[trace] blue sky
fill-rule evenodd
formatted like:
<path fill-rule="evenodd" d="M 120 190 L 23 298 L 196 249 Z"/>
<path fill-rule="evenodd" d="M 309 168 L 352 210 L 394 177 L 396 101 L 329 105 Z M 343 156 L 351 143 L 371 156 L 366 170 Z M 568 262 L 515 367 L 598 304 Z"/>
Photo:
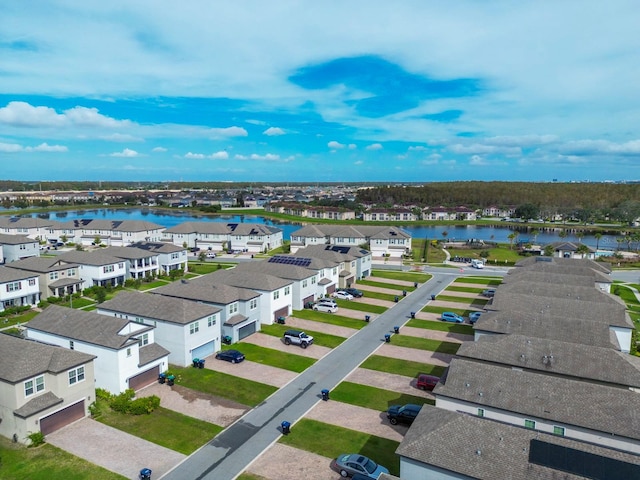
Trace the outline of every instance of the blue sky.
<path fill-rule="evenodd" d="M 640 180 L 640 10 L 636 1 L 617 0 L 449 2 L 427 0 L 273 1 L 111 1 L 34 1 L 0 2 L 0 178 L 35 181 L 56 180 L 344 182 L 418 182 L 462 180 L 599 181 Z"/>

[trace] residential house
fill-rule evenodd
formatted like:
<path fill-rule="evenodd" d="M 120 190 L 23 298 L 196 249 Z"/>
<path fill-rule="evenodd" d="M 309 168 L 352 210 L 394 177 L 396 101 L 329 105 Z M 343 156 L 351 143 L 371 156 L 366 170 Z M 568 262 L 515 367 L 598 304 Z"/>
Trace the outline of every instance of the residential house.
<path fill-rule="evenodd" d="M 29 306 L 37 305 L 40 300 L 40 296 L 39 277 L 38 273 L 24 271 L 18 270 L 4 266 L 0 266 L 0 311 L 13 307 L 31 305 Z"/>
<path fill-rule="evenodd" d="M 90 252 L 82 251 L 72 251 L 64 253 L 57 258 L 65 262 L 77 264 L 84 288 L 88 288 L 94 286 L 112 286 L 123 285 L 128 277 L 127 266 L 125 260 L 104 253 L 100 250 Z"/>
<path fill-rule="evenodd" d="M 83 292 L 83 281 L 79 274 L 79 265 L 61 260 L 59 257 L 34 257 L 17 261 L 7 265 L 7 267 L 31 274 L 37 274 L 39 287 L 40 300 L 45 300 L 51 296 L 56 296 L 61 297 L 75 293 Z"/>
<path fill-rule="evenodd" d="M 553 248 L 554 256 L 563 258 L 578 259 L 589 259 L 594 260 L 596 257 L 596 249 L 583 244 L 579 244 L 571 242 L 555 242 L 550 244 Z M 580 248 L 585 249 L 585 251 L 579 251 Z"/>
<path fill-rule="evenodd" d="M 157 255 L 160 272 L 165 275 L 169 275 L 171 271 L 178 270 L 188 272 L 188 258 L 187 251 L 184 247 L 165 242 L 138 242 L 131 245 L 129 248 L 136 248 L 154 253 Z"/>
<path fill-rule="evenodd" d="M 5 334 L 0 334 L 0 424 L 0 435 L 19 443 L 29 444 L 28 434 L 40 432 L 46 435 L 72 422 L 90 415 L 88 407 L 95 399 L 94 370 L 94 355 L 50 345 Z"/>
<path fill-rule="evenodd" d="M 459 206 L 454 209 L 455 215 L 456 220 L 469 221 L 473 221 L 477 220 L 477 216 L 476 211 L 464 206 Z"/>
<path fill-rule="evenodd" d="M 454 220 L 456 217 L 455 212 L 451 212 L 450 209 L 443 207 L 433 207 L 422 213 L 423 220 L 445 221 L 450 220 Z"/>
<path fill-rule="evenodd" d="M 150 293 L 169 297 L 200 302 L 220 308 L 220 321 L 222 325 L 222 335 L 230 337 L 234 343 L 243 339 L 255 332 L 260 330 L 261 308 L 261 300 L 262 296 L 259 292 L 246 288 L 241 288 L 225 284 L 221 282 L 215 282 L 208 278 L 199 280 L 211 274 L 191 280 L 183 280 L 155 289 Z"/>
<path fill-rule="evenodd" d="M 215 306 L 199 302 L 160 295 L 129 291 L 122 291 L 112 299 L 98 305 L 96 313 L 118 317 L 155 327 L 154 334 L 155 341 L 167 348 L 170 352 L 169 357 L 169 362 L 174 365 L 189 366 L 194 358 L 203 359 L 220 350 L 222 335 L 221 309 Z"/>
<path fill-rule="evenodd" d="M 112 246 L 127 246 L 137 242 L 144 241 L 156 242 L 161 241 L 165 227 L 154 223 L 140 220 L 128 220 L 118 221 L 95 219 L 77 219 L 62 223 L 53 229 L 54 235 L 59 234 L 58 239 L 64 235 L 72 242 L 86 246 L 97 244 Z M 70 236 L 63 232 L 73 232 Z"/>
<path fill-rule="evenodd" d="M 126 263 L 127 278 L 136 279 L 153 278 L 157 277 L 160 272 L 160 268 L 158 254 L 147 250 L 130 246 L 128 247 L 108 247 L 99 252 L 103 255 L 107 255 L 124 260 Z"/>
<path fill-rule="evenodd" d="M 372 265 L 372 252 L 356 246 L 322 245 L 310 245 L 297 251 L 295 257 L 308 257 L 314 259 L 332 262 L 331 265 L 337 264 L 338 268 L 339 283 L 338 287 L 348 287 L 353 283 L 366 277 L 371 275 Z M 333 278 L 334 275 L 329 276 L 328 272 L 320 272 L 329 278 Z"/>
<path fill-rule="evenodd" d="M 0 233 L 7 235 L 25 235 L 34 240 L 43 240 L 45 237 L 45 233 L 49 226 L 55 223 L 54 221 L 42 219 L 38 217 L 13 217 L 2 215 L 0 217 Z"/>
<path fill-rule="evenodd" d="M 371 209 L 363 213 L 363 221 L 416 221 L 416 216 L 410 209 L 396 208 L 388 209 L 380 208 L 374 208 L 376 209 Z"/>
<path fill-rule="evenodd" d="M 307 206 L 307 217 L 314 219 L 344 220 L 355 220 L 355 211 L 340 207 L 318 206 Z"/>
<path fill-rule="evenodd" d="M 490 217 L 507 218 L 514 216 L 515 214 L 516 207 L 512 206 L 504 207 L 500 207 L 493 205 L 492 206 L 486 207 L 482 210 L 482 216 L 486 217 Z"/>
<path fill-rule="evenodd" d="M 256 253 L 267 251 L 280 247 L 283 243 L 283 236 L 282 229 L 261 224 L 253 223 L 229 223 L 225 224 L 220 222 L 186 222 L 166 230 L 165 235 L 168 240 L 175 245 L 181 246 L 192 249 L 206 249 L 218 252 L 224 250 L 235 250 Z"/>
<path fill-rule="evenodd" d="M 137 390 L 157 380 L 159 374 L 167 370 L 169 351 L 155 342 L 153 326 L 127 319 L 53 305 L 50 305 L 27 324 L 26 334 L 29 338 L 95 356 L 95 386 L 105 389 L 117 395 L 129 388 Z"/>
<path fill-rule="evenodd" d="M 23 234 L 0 234 L 0 262 L 5 264 L 26 258 L 39 256 L 40 252 L 39 247 L 39 242 Z"/>

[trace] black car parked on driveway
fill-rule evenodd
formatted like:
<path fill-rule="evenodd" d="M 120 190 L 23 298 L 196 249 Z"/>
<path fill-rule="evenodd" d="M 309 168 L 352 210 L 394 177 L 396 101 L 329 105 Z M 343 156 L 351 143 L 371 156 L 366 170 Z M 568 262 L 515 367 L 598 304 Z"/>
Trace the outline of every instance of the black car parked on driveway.
<path fill-rule="evenodd" d="M 237 350 L 230 349 L 228 350 L 223 350 L 218 352 L 215 356 L 216 359 L 228 361 L 232 363 L 237 363 L 242 362 L 245 358 L 244 354 L 243 354 Z"/>
<path fill-rule="evenodd" d="M 393 405 L 388 409 L 387 413 L 387 417 L 392 425 L 395 425 L 399 423 L 412 424 L 417 416 L 421 409 L 421 405 L 411 404 L 402 405 Z"/>

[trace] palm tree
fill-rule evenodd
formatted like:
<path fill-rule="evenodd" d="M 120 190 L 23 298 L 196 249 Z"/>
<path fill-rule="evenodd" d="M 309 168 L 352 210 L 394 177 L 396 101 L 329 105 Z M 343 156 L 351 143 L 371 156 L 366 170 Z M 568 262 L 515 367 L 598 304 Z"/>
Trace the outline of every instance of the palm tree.
<path fill-rule="evenodd" d="M 602 233 L 598 232 L 597 231 L 594 235 L 594 237 L 596 240 L 596 250 L 598 250 L 599 246 L 599 242 L 602 237 Z"/>
<path fill-rule="evenodd" d="M 533 236 L 534 242 L 535 244 L 540 233 L 540 230 L 535 228 L 531 230 L 531 235 Z"/>
<path fill-rule="evenodd" d="M 582 239 L 583 239 L 585 235 L 583 231 L 577 231 L 575 234 L 576 238 L 577 238 L 579 243 L 582 243 Z"/>
<path fill-rule="evenodd" d="M 513 243 L 517 236 L 518 236 L 517 232 L 513 231 L 515 232 L 513 232 L 506 237 L 509 239 L 510 245 L 510 249 L 512 249 Z"/>
<path fill-rule="evenodd" d="M 581 258 L 583 258 L 590 253 L 590 250 L 588 246 L 584 244 L 580 244 L 576 250 L 576 253 L 581 254 Z"/>
<path fill-rule="evenodd" d="M 563 229 L 559 232 L 558 236 L 562 239 L 564 240 L 568 235 L 567 231 L 564 229 Z"/>

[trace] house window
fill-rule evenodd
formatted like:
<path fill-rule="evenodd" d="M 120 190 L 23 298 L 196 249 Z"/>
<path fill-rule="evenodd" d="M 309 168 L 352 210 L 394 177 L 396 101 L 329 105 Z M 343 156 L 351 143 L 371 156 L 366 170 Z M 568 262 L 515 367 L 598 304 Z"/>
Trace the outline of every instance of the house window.
<path fill-rule="evenodd" d="M 134 320 L 137 324 L 138 323 L 144 324 L 144 319 L 140 317 L 135 317 Z"/>
<path fill-rule="evenodd" d="M 535 429 L 536 422 L 532 420 L 526 419 L 525 418 L 524 427 L 530 429 Z"/>
<path fill-rule="evenodd" d="M 24 382 L 25 392 L 25 396 L 29 396 L 39 392 L 43 391 L 45 387 L 44 378 L 43 374 L 33 379 Z"/>
<path fill-rule="evenodd" d="M 307 286 L 307 280 L 303 280 L 302 284 L 303 288 L 306 288 Z"/>
<path fill-rule="evenodd" d="M 6 286 L 6 291 L 8 292 L 17 291 L 21 289 L 21 282 L 15 282 L 11 283 L 8 283 Z"/>
<path fill-rule="evenodd" d="M 198 332 L 199 330 L 199 322 L 195 322 L 190 324 L 190 334 L 194 334 Z"/>
<path fill-rule="evenodd" d="M 122 262 L 118 263 L 118 267 L 119 269 L 123 269 L 124 268 L 124 264 L 125 263 Z"/>
<path fill-rule="evenodd" d="M 565 427 L 555 426 L 553 428 L 553 434 L 561 436 L 565 436 Z"/>
<path fill-rule="evenodd" d="M 212 326 L 216 325 L 216 320 L 215 316 L 211 316 L 207 318 L 208 322 L 208 327 L 212 327 Z"/>
<path fill-rule="evenodd" d="M 477 412 L 477 416 L 480 417 L 484 417 L 485 411 L 483 408 L 478 408 Z"/>
<path fill-rule="evenodd" d="M 29 279 L 29 286 L 35 286 L 36 282 L 36 280 L 34 279 Z"/>
<path fill-rule="evenodd" d="M 72 385 L 79 382 L 83 381 L 85 378 L 85 371 L 84 366 L 82 366 L 75 369 L 69 371 L 69 385 Z"/>
<path fill-rule="evenodd" d="M 250 309 L 253 310 L 257 308 L 257 299 L 252 299 L 250 302 Z"/>
<path fill-rule="evenodd" d="M 337 268 L 333 268 L 333 275 L 335 276 L 337 273 Z"/>
<path fill-rule="evenodd" d="M 149 337 L 148 333 L 144 333 L 146 334 L 141 335 L 138 340 L 139 346 L 141 347 L 149 344 Z"/>
<path fill-rule="evenodd" d="M 284 294 L 287 295 L 291 294 L 290 293 L 290 287 L 288 286 L 286 286 L 284 290 Z"/>
<path fill-rule="evenodd" d="M 129 357 L 131 357 L 131 348 L 127 348 L 126 352 L 126 356 Z"/>
<path fill-rule="evenodd" d="M 67 275 L 70 276 L 74 276 L 75 274 L 75 269 L 68 269 L 67 271 Z"/>
<path fill-rule="evenodd" d="M 232 315 L 238 311 L 238 303 L 236 302 L 229 305 L 229 315 Z"/>
<path fill-rule="evenodd" d="M 103 273 L 109 273 L 114 271 L 114 265 L 107 265 L 103 267 Z"/>
<path fill-rule="evenodd" d="M 50 280 L 57 280 L 58 278 L 58 272 L 50 272 L 49 277 Z"/>
<path fill-rule="evenodd" d="M 315 284 L 316 284 L 316 278 L 314 275 L 312 278 L 311 276 L 311 281 L 312 285 Z M 306 283 L 306 280 L 305 281 Z"/>
<path fill-rule="evenodd" d="M 71 340 L 69 342 L 69 349 L 74 350 L 74 342 L 75 341 Z"/>
<path fill-rule="evenodd" d="M 280 294 L 279 290 L 275 290 L 277 291 L 274 291 L 273 295 L 273 299 L 275 300 L 279 299 Z"/>

